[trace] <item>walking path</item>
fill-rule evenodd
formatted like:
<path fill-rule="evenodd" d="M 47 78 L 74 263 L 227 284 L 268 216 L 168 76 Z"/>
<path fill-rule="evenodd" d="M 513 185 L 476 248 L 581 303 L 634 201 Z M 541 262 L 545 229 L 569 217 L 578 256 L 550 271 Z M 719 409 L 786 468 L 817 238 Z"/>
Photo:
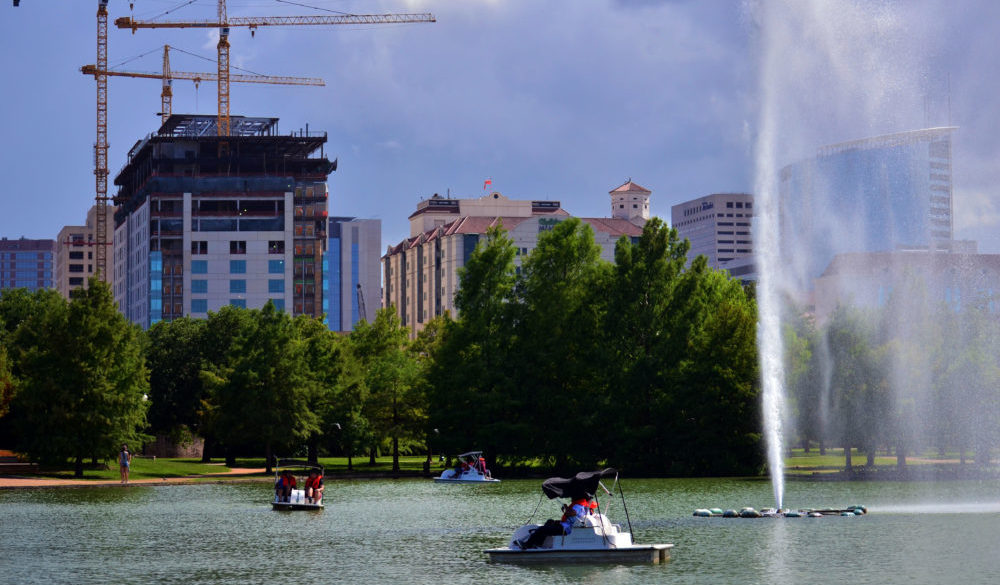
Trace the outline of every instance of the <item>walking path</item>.
<path fill-rule="evenodd" d="M 34 476 L 0 476 L 0 489 L 88 486 L 94 487 L 121 486 L 120 480 L 97 480 L 75 479 L 49 478 Z M 227 472 L 179 477 L 150 478 L 130 480 L 129 485 L 157 485 L 195 483 L 200 479 L 223 479 L 234 476 L 245 476 L 264 473 L 265 468 L 232 468 Z"/>

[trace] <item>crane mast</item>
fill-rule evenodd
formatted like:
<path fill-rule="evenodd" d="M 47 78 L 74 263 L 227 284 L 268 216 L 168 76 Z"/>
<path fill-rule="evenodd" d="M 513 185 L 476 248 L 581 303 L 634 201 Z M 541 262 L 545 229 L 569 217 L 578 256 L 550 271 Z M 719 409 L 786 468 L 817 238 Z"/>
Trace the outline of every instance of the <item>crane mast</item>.
<path fill-rule="evenodd" d="M 98 278 L 107 282 L 107 203 L 108 153 L 107 130 L 107 77 L 103 72 L 107 70 L 107 29 L 108 23 L 107 0 L 99 0 L 97 15 L 97 68 L 100 73 L 95 75 L 97 90 L 96 141 L 94 147 L 96 188 L 95 203 L 96 207 L 95 224 L 96 265 Z"/>
<path fill-rule="evenodd" d="M 411 23 L 425 23 L 436 22 L 434 16 L 428 13 L 413 14 L 355 15 L 321 16 L 251 17 L 240 17 L 228 18 L 225 0 L 218 0 L 217 9 L 217 20 L 173 21 L 142 21 L 127 17 L 115 19 L 115 25 L 121 29 L 131 29 L 133 33 L 140 28 L 219 28 L 219 41 L 217 46 L 218 58 L 218 136 L 226 136 L 230 134 L 229 50 L 230 46 L 228 39 L 230 27 L 248 27 L 253 31 L 262 26 L 374 24 Z"/>

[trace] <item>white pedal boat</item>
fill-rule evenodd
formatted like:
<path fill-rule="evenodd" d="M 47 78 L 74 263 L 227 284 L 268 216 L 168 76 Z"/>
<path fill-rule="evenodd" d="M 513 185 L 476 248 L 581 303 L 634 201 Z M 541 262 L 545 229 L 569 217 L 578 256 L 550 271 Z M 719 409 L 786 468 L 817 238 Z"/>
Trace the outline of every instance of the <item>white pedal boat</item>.
<path fill-rule="evenodd" d="M 516 530 L 507 547 L 485 550 L 491 561 L 517 563 L 553 563 L 562 562 L 585 563 L 661 563 L 669 560 L 673 544 L 657 544 L 641 545 L 633 543 L 631 531 L 625 532 L 619 524 L 613 524 L 598 507 L 597 512 L 576 518 L 569 535 L 547 536 L 539 548 L 522 548 L 532 531 L 542 526 L 538 524 L 526 524 Z M 578 473 L 574 478 L 550 478 L 543 483 L 543 493 L 550 498 L 568 498 L 573 500 L 582 496 L 594 497 L 598 487 L 611 494 L 600 482 L 601 478 L 613 476 L 617 485 L 617 473 L 613 468 L 600 471 Z"/>
<path fill-rule="evenodd" d="M 282 498 L 276 493 L 271 503 L 274 510 L 320 510 L 324 509 L 323 498 L 316 502 L 305 497 L 305 490 L 298 487 L 305 485 L 305 480 L 309 475 L 310 471 L 317 471 L 321 478 L 325 474 L 322 466 L 296 460 L 278 460 L 275 470 L 275 484 L 285 471 L 291 472 L 296 479 L 297 486 L 291 490 L 288 498 Z"/>
<path fill-rule="evenodd" d="M 457 457 L 458 461 L 457 468 L 445 469 L 439 477 L 434 478 L 435 483 L 500 483 L 499 479 L 492 478 L 490 471 L 486 468 L 484 459 L 482 456 L 482 451 L 474 451 L 461 454 Z"/>

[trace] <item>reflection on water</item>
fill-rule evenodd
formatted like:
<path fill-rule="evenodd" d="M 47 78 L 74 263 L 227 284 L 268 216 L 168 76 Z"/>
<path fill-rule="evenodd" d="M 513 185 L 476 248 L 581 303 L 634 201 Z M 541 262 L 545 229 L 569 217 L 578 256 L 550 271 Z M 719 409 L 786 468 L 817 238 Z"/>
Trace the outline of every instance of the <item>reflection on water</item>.
<path fill-rule="evenodd" d="M 1000 560 L 993 549 L 1000 540 L 1000 506 L 996 503 L 1000 482 L 957 482 L 930 484 L 882 484 L 791 483 L 785 500 L 793 507 L 840 507 L 863 503 L 871 514 L 861 517 L 730 519 L 692 517 L 696 507 L 766 507 L 773 496 L 767 481 L 713 480 L 626 480 L 625 487 L 636 542 L 674 542 L 673 559 L 665 565 L 618 566 L 588 565 L 522 567 L 488 562 L 483 549 L 504 545 L 515 527 L 530 517 L 539 501 L 539 481 L 508 481 L 492 486 L 444 486 L 418 480 L 328 482 L 325 512 L 272 512 L 268 483 L 249 484 L 0 491 L 0 583 L 93 583 L 361 583 L 398 585 L 404 583 L 597 583 L 624 584 L 664 583 L 749 584 L 848 583 L 986 583 L 986 576 L 1000 574 Z M 539 507 L 535 521 L 559 515 L 558 507 L 545 499 Z M 620 500 L 608 512 L 615 521 L 626 524 Z"/>

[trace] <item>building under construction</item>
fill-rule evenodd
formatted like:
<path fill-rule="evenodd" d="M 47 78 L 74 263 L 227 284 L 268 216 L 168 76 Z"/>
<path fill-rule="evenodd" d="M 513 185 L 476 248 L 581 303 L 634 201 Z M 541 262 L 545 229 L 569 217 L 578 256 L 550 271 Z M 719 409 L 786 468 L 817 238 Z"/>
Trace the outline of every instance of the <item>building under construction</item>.
<path fill-rule="evenodd" d="M 327 177 L 337 166 L 323 155 L 326 133 L 301 131 L 279 136 L 276 118 L 231 117 L 230 136 L 217 136 L 217 116 L 171 115 L 157 132 L 137 142 L 128 153 L 128 162 L 113 180 L 117 186 L 114 243 L 114 294 L 122 313 L 143 327 L 184 316 L 202 317 L 227 305 L 256 308 L 269 301 L 293 314 L 321 315 L 323 306 L 323 257 L 326 247 Z"/>

